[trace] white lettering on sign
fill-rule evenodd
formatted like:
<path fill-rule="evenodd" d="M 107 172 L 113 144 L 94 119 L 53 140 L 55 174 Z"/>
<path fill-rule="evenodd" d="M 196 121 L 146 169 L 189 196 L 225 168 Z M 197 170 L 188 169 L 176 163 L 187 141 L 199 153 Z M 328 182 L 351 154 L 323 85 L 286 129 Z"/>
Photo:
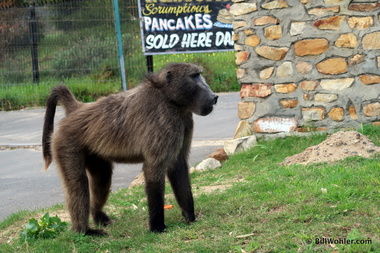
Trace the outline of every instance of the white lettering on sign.
<path fill-rule="evenodd" d="M 233 46 L 234 44 L 232 40 L 232 32 L 228 31 L 226 32 L 222 32 L 218 31 L 216 34 L 215 43 L 216 46 L 222 46 L 220 45 L 229 46 Z"/>
<path fill-rule="evenodd" d="M 176 34 L 171 34 L 170 36 L 166 34 L 162 35 L 160 34 L 158 35 L 148 35 L 146 39 L 146 48 L 149 49 L 168 49 L 172 48 L 178 43 L 180 39 L 178 35 Z"/>
<path fill-rule="evenodd" d="M 184 48 L 188 48 L 207 47 L 211 47 L 212 45 L 212 38 L 211 38 L 213 34 L 212 32 L 207 32 L 209 33 L 188 33 L 183 35 L 181 43 L 181 47 Z"/>
<path fill-rule="evenodd" d="M 179 43 L 182 48 L 210 48 L 214 46 L 233 46 L 232 36 L 234 32 L 228 31 L 223 32 L 219 31 L 214 34 L 213 32 L 191 33 L 186 33 L 182 35 L 182 39 L 178 34 L 170 34 L 172 35 L 164 34 L 159 34 L 155 35 L 151 34 L 146 37 L 146 49 L 170 49 L 174 47 Z"/>
<path fill-rule="evenodd" d="M 157 31 L 192 30 L 201 30 L 205 29 L 207 30 L 212 29 L 213 25 L 210 14 L 196 14 L 194 15 L 186 16 L 182 18 L 172 19 L 153 18 L 149 17 L 144 17 L 144 22 L 145 30 L 150 32 Z"/>

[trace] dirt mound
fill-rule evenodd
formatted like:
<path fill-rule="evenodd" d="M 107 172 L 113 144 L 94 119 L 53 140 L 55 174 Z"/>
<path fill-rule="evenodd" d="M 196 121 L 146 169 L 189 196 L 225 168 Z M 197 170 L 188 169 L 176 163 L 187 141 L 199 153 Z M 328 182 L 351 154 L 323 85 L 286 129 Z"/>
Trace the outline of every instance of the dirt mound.
<path fill-rule="evenodd" d="M 380 152 L 380 148 L 372 143 L 367 137 L 360 133 L 355 131 L 340 131 L 329 136 L 326 140 L 319 144 L 308 148 L 301 153 L 286 158 L 284 162 L 280 163 L 283 165 L 300 164 L 307 164 L 325 162 L 331 162 L 343 159 L 347 157 L 353 156 L 357 156 L 368 157 L 376 153 Z"/>

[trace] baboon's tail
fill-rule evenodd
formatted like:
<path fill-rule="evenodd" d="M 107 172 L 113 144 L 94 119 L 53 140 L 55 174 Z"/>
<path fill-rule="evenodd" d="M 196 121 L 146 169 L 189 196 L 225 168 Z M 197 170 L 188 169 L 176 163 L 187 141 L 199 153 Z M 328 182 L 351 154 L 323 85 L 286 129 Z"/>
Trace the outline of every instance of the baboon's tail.
<path fill-rule="evenodd" d="M 51 137 L 54 130 L 54 118 L 56 110 L 57 103 L 60 102 L 63 106 L 67 115 L 74 111 L 80 107 L 82 103 L 76 100 L 74 96 L 68 88 L 64 85 L 60 85 L 52 89 L 51 93 L 46 103 L 46 111 L 44 121 L 42 140 L 42 148 L 43 156 L 45 164 L 43 170 L 47 170 L 52 161 L 51 144 Z"/>

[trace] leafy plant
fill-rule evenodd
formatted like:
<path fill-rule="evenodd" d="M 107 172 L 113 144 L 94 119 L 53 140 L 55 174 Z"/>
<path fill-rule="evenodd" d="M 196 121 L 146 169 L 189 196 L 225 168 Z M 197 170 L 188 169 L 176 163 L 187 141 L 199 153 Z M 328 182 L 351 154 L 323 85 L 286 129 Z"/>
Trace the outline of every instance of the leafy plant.
<path fill-rule="evenodd" d="M 23 240 L 27 240 L 43 238 L 43 239 L 56 237 L 59 233 L 65 231 L 67 228 L 68 223 L 66 222 L 62 222 L 60 218 L 58 216 L 52 217 L 51 218 L 48 211 L 41 219 L 41 221 L 38 221 L 34 218 L 30 219 L 28 223 L 27 223 L 25 227 L 26 229 L 21 233 L 21 237 Z"/>

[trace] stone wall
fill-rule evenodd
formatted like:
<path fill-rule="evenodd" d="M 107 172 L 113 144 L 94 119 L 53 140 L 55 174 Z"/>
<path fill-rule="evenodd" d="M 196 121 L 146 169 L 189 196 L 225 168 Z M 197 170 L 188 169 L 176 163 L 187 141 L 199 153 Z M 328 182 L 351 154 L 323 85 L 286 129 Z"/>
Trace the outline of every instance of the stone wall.
<path fill-rule="evenodd" d="M 380 124 L 380 2 L 371 0 L 276 0 L 272 1 L 246 0 L 235 0 L 230 10 L 234 17 L 234 36 L 236 55 L 237 75 L 241 88 L 238 114 L 241 120 L 235 138 L 255 133 L 268 133 L 302 131 L 308 128 L 317 129 L 327 129 L 347 127 L 359 127 L 361 123 Z"/>

